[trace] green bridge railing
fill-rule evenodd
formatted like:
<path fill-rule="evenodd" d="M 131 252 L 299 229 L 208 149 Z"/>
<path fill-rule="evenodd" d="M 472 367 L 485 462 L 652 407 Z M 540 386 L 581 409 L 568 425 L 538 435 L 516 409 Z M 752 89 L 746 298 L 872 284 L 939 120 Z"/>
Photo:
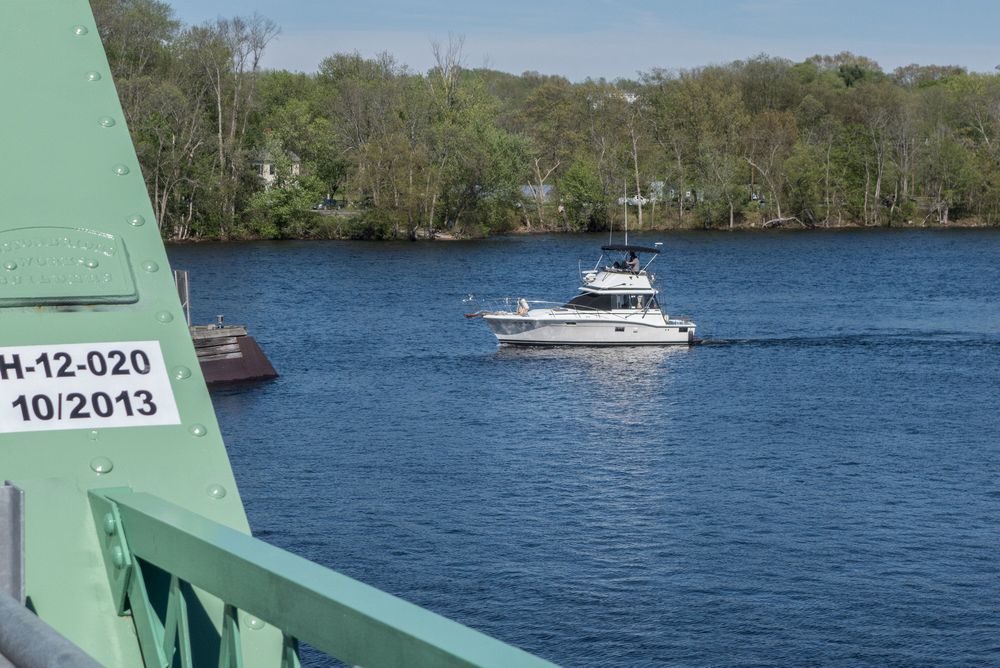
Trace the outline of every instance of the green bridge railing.
<path fill-rule="evenodd" d="M 538 667 L 555 665 L 462 625 L 149 494 L 123 489 L 91 490 L 90 497 L 93 516 L 102 537 L 105 562 L 120 614 L 131 610 L 145 665 L 171 667 L 176 652 L 181 666 L 191 666 L 192 644 L 187 597 L 183 595 L 184 583 L 220 598 L 225 604 L 219 654 L 219 668 L 241 667 L 239 609 L 281 630 L 284 639 L 278 664 L 283 668 L 298 666 L 297 641 L 302 641 L 346 663 L 371 668 L 382 666 L 442 667 L 457 666 Z M 166 613 L 161 615 L 151 601 L 143 571 L 152 566 L 169 575 Z"/>

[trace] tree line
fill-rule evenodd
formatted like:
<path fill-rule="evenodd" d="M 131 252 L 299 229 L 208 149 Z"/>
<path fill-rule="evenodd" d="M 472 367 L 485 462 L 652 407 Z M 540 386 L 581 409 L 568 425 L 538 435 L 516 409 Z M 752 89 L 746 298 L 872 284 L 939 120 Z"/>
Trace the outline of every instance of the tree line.
<path fill-rule="evenodd" d="M 653 69 L 633 79 L 570 81 L 563 77 L 464 67 L 461 38 L 430 45 L 436 64 L 426 73 L 414 72 L 387 53 L 369 59 L 354 53 L 333 53 L 311 74 L 262 70 L 261 57 L 280 29 L 259 14 L 185 27 L 160 0 L 91 0 L 162 234 L 167 239 L 332 237 L 415 238 L 443 232 L 475 237 L 514 229 L 592 231 L 621 226 L 627 214 L 631 228 L 694 228 L 949 225 L 998 225 L 1000 216 L 1000 75 L 972 73 L 959 66 L 906 66 L 887 73 L 873 60 L 846 52 L 797 62 L 766 56 L 688 70 Z M 260 169 L 274 169 L 270 180 L 261 179 Z"/>

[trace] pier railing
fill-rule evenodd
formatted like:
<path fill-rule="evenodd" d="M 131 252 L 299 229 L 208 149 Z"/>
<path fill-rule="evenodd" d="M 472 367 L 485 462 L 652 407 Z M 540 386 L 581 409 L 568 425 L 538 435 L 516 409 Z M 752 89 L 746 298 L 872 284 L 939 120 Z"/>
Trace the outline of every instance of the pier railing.
<path fill-rule="evenodd" d="M 454 666 L 553 666 L 549 662 L 424 609 L 149 494 L 119 488 L 90 491 L 90 501 L 96 528 L 100 532 L 106 569 L 119 614 L 132 614 L 145 666 L 172 666 L 178 654 L 180 666 L 192 666 L 191 602 L 198 599 L 183 592 L 191 586 L 212 594 L 224 603 L 218 665 L 222 668 L 242 666 L 241 631 L 238 610 L 253 616 L 248 625 L 255 630 L 268 623 L 282 632 L 283 640 L 277 664 L 282 668 L 298 667 L 297 645 L 300 640 L 350 665 L 374 668 L 381 666 L 443 667 Z M 165 609 L 152 603 L 144 571 L 156 569 L 170 577 Z"/>

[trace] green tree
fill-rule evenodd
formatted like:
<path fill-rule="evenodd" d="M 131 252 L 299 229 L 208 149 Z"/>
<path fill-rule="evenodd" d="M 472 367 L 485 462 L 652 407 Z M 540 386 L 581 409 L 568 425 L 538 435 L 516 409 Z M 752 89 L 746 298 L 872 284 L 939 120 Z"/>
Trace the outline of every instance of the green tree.
<path fill-rule="evenodd" d="M 754 117 L 747 129 L 745 140 L 744 158 L 746 162 L 760 178 L 767 190 L 769 204 L 773 205 L 776 215 L 775 221 L 780 223 L 785 217 L 782 208 L 782 200 L 785 194 L 787 175 L 785 162 L 795 145 L 797 137 L 797 126 L 794 115 L 790 112 L 766 111 Z"/>
<path fill-rule="evenodd" d="M 607 216 L 607 201 L 596 164 L 591 158 L 583 157 L 572 162 L 559 181 L 558 187 L 564 203 L 568 229 L 575 231 L 585 230 L 596 231 L 604 224 Z"/>
<path fill-rule="evenodd" d="M 579 122 L 582 114 L 580 107 L 583 101 L 566 79 L 559 77 L 546 77 L 525 99 L 523 109 L 523 121 L 524 133 L 531 138 L 531 183 L 533 188 L 535 212 L 540 225 L 545 226 L 545 189 L 560 178 L 562 165 L 568 165 L 571 157 L 578 152 L 582 143 L 582 129 Z"/>
<path fill-rule="evenodd" d="M 256 85 L 260 69 L 260 61 L 267 46 L 278 32 L 277 25 L 272 21 L 256 14 L 249 18 L 218 19 L 214 24 L 206 24 L 189 30 L 185 38 L 186 46 L 195 66 L 209 86 L 210 102 L 213 111 L 216 150 L 214 202 L 217 207 L 218 233 L 222 239 L 228 238 L 232 232 L 237 210 L 246 194 L 246 184 L 252 183 L 246 143 L 248 126 L 254 108 Z"/>

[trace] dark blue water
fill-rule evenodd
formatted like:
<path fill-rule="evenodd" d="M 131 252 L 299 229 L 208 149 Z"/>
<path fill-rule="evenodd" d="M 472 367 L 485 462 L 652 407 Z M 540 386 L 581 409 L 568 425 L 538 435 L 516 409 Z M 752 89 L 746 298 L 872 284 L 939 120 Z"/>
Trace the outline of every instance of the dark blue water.
<path fill-rule="evenodd" d="M 634 236 L 632 242 L 665 241 L 665 254 L 656 264 L 668 311 L 695 316 L 699 335 L 719 342 L 687 349 L 499 349 L 482 321 L 463 319 L 466 295 L 561 299 L 575 293 L 578 258 L 592 263 L 605 237 L 538 237 L 435 244 L 279 243 L 172 247 L 173 265 L 192 270 L 195 321 L 246 322 L 283 376 L 273 383 L 212 393 L 255 535 L 556 662 L 568 665 L 1000 665 L 1000 233 L 987 231 L 786 233 Z"/>

